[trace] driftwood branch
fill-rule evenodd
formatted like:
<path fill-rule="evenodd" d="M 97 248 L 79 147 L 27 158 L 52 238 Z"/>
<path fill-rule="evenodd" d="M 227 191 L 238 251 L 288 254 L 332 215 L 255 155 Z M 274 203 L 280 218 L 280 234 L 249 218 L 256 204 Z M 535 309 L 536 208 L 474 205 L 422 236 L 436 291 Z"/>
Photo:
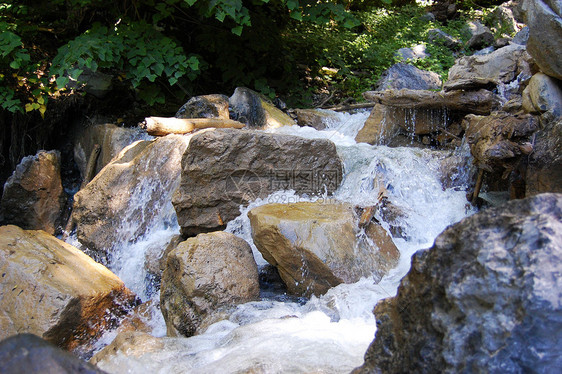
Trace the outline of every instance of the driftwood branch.
<path fill-rule="evenodd" d="M 169 117 L 148 117 L 141 123 L 141 127 L 145 128 L 149 135 L 158 136 L 164 136 L 170 134 L 184 134 L 189 133 L 197 129 L 214 128 L 242 128 L 246 125 L 240 122 L 228 119 L 212 118 L 204 118 L 184 119 Z"/>

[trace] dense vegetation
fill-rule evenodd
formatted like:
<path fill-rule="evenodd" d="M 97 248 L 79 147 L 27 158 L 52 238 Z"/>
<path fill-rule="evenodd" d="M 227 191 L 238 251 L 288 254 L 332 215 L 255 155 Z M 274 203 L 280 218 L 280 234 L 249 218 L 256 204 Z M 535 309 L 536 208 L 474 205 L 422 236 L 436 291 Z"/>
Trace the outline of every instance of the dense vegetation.
<path fill-rule="evenodd" d="M 473 2 L 458 2 L 465 13 L 446 24 L 424 18 L 428 1 L 399 0 L 53 0 L 48 2 L 36 0 L 13 0 L 0 3 L 0 167 L 9 159 L 12 168 L 24 156 L 41 147 L 49 147 L 46 134 L 53 138 L 56 129 L 62 130 L 72 114 L 101 109 L 107 114 L 142 116 L 148 113 L 170 115 L 192 95 L 212 93 L 231 94 L 236 86 L 247 86 L 271 97 L 279 96 L 291 106 L 334 105 L 349 97 L 357 99 L 362 91 L 373 88 L 381 73 L 396 61 L 394 53 L 397 49 L 427 42 L 427 30 L 437 27 L 462 40 L 466 40 L 464 17 L 476 6 Z M 460 51 L 452 51 L 441 45 L 429 44 L 427 48 L 431 58 L 413 62 L 421 68 L 445 74 Z M 83 83 L 92 81 L 100 73 L 112 82 L 112 91 L 102 100 L 90 96 L 83 101 Z M 487 5 L 501 1 L 486 1 Z"/>

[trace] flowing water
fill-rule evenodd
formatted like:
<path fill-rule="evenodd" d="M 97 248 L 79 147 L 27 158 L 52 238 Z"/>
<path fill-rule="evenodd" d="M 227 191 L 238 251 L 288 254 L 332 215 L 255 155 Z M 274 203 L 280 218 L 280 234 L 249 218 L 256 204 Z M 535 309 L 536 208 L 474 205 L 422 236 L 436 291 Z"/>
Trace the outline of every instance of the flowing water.
<path fill-rule="evenodd" d="M 364 278 L 354 284 L 342 284 L 328 291 L 325 295 L 297 302 L 266 299 L 239 305 L 229 319 L 213 324 L 203 334 L 188 338 L 163 338 L 158 340 L 157 349 L 145 348 L 130 352 L 119 352 L 97 364 L 102 369 L 111 373 L 237 373 L 242 372 L 265 373 L 347 373 L 362 363 L 364 354 L 376 331 L 375 319 L 372 311 L 378 300 L 395 295 L 400 279 L 409 271 L 411 255 L 417 250 L 430 247 L 436 236 L 449 225 L 471 213 L 466 203 L 462 180 L 456 182 L 456 188 L 443 189 L 440 167 L 448 152 L 425 150 L 414 148 L 392 148 L 355 143 L 354 138 L 368 116 L 367 112 L 355 114 L 337 114 L 337 118 L 322 132 L 311 128 L 285 127 L 269 131 L 311 138 L 328 138 L 335 143 L 345 169 L 342 185 L 331 198 L 363 206 L 375 203 L 381 185 L 386 189 L 388 198 L 403 214 L 398 223 L 402 231 L 393 238 L 401 253 L 400 264 L 377 284 L 371 278 Z M 170 218 L 173 214 L 171 205 L 163 201 L 165 224 L 154 222 L 153 228 L 134 244 L 124 243 L 117 253 L 118 263 L 108 264 L 143 300 L 154 299 L 150 324 L 153 336 L 160 337 L 165 335 L 164 321 L 157 308 L 160 293 L 152 285 L 149 277 L 143 267 L 147 253 L 155 256 L 153 243 L 163 243 L 179 232 L 177 222 Z M 256 200 L 248 207 L 241 207 L 241 216 L 228 224 L 227 230 L 243 238 L 251 244 L 259 267 L 266 263 L 252 244 L 247 210 L 271 202 L 294 202 L 328 198 L 299 196 L 292 191 L 279 191 L 266 198 Z M 110 342 L 115 336 L 115 332 L 109 332 L 99 342 L 100 347 Z M 458 150 L 460 157 L 467 150 Z M 389 224 L 383 223 L 386 229 L 391 230 Z"/>

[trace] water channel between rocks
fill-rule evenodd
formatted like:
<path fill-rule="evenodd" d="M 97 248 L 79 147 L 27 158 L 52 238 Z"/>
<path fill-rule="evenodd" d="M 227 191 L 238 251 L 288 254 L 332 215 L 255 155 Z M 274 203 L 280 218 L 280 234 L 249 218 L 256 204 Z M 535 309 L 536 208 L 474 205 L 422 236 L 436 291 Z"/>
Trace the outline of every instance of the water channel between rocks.
<path fill-rule="evenodd" d="M 310 138 L 326 138 L 333 141 L 344 164 L 345 173 L 342 184 L 331 199 L 367 206 L 376 202 L 380 183 L 384 183 L 390 201 L 404 212 L 407 218 L 401 223 L 401 237 L 393 237 L 401 253 L 400 264 L 376 285 L 372 279 L 364 278 L 354 284 L 343 284 L 329 290 L 325 295 L 298 302 L 293 300 L 265 299 L 240 305 L 229 319 L 213 324 L 203 334 L 188 338 L 162 338 L 157 349 L 147 349 L 141 353 L 128 354 L 120 352 L 99 362 L 97 366 L 110 373 L 236 373 L 240 372 L 273 373 L 347 373 L 363 363 L 363 356 L 376 331 L 375 319 L 372 311 L 378 300 L 396 295 L 399 282 L 409 269 L 411 255 L 417 250 L 430 247 L 436 236 L 448 226 L 473 213 L 466 206 L 465 191 L 460 180 L 456 182 L 457 188 L 443 189 L 440 177 L 440 164 L 451 152 L 426 150 L 415 148 L 392 148 L 357 143 L 353 140 L 368 116 L 368 111 L 356 114 L 341 114 L 323 131 L 293 126 L 268 131 Z M 144 266 L 146 255 L 157 256 L 161 253 L 152 253 L 155 243 L 167 242 L 180 231 L 171 201 L 165 201 L 144 235 L 134 243 L 115 244 L 115 254 L 108 266 L 144 301 L 153 299 L 152 318 L 149 322 L 154 337 L 164 337 L 166 332 L 164 321 L 158 308 L 159 292 L 151 283 Z M 252 243 L 249 220 L 246 215 L 251 208 L 272 202 L 287 203 L 312 200 L 289 191 L 279 191 L 266 198 L 253 201 L 249 207 L 241 208 L 241 215 L 227 225 L 227 230 L 251 243 L 258 266 L 263 266 L 265 262 Z M 99 349 L 111 342 L 116 332 L 107 332 L 98 343 Z M 131 192 L 138 198 L 139 206 L 143 204 L 143 191 L 150 191 L 152 186 L 143 186 L 140 190 Z M 466 157 L 467 151 L 457 150 L 459 158 Z M 388 231 L 389 226 L 379 219 Z"/>

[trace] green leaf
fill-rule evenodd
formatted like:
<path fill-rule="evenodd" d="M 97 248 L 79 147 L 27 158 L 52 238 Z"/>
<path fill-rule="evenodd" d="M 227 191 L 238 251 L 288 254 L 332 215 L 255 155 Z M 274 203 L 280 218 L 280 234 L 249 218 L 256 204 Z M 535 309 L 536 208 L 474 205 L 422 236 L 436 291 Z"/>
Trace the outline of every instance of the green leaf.
<path fill-rule="evenodd" d="M 64 87 L 68 84 L 69 80 L 68 77 L 62 76 L 61 76 L 56 79 L 56 85 L 59 89 Z"/>
<path fill-rule="evenodd" d="M 13 69 L 19 69 L 21 65 L 21 62 L 18 60 L 14 60 L 10 62 L 9 66 Z"/>
<path fill-rule="evenodd" d="M 241 36 L 243 30 L 243 26 L 239 25 L 240 26 L 237 26 L 231 29 L 232 33 L 238 36 Z"/>

